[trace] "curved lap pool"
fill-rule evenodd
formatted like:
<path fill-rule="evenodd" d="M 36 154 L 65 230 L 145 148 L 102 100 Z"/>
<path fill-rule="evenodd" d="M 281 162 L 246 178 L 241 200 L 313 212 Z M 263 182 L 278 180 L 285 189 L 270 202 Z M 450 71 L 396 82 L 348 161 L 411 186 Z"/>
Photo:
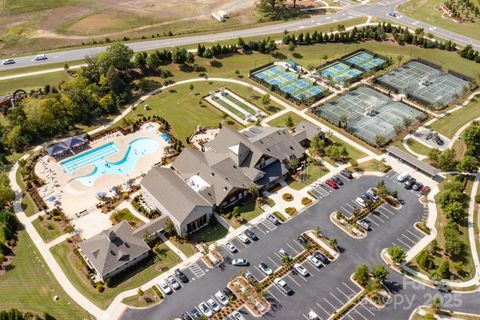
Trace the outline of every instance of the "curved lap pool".
<path fill-rule="evenodd" d="M 74 157 L 66 160 L 60 163 L 65 172 L 70 173 L 84 166 L 92 164 L 96 167 L 87 175 L 74 179 L 88 186 L 93 184 L 97 178 L 104 175 L 111 174 L 127 174 L 131 172 L 139 159 L 145 155 L 153 153 L 159 148 L 159 143 L 152 138 L 144 137 L 142 138 L 138 138 L 130 142 L 127 150 L 122 159 L 116 162 L 109 162 L 104 159 L 119 151 L 118 146 L 113 142 L 111 142 Z"/>

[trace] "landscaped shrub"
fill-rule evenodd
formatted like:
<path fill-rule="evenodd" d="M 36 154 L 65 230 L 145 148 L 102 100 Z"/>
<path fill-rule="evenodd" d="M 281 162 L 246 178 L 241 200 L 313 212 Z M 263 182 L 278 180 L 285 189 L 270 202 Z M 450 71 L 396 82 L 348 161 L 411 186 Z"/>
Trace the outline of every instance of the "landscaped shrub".
<path fill-rule="evenodd" d="M 310 205 L 312 203 L 312 199 L 311 199 L 307 197 L 303 197 L 301 203 L 306 206 L 306 205 Z"/>
<path fill-rule="evenodd" d="M 289 193 L 286 193 L 282 195 L 282 199 L 289 202 L 294 200 L 294 199 L 293 195 Z"/>
<path fill-rule="evenodd" d="M 292 207 L 287 207 L 286 209 L 285 207 L 285 211 L 288 215 L 293 216 L 296 212 L 297 211 L 296 208 Z"/>

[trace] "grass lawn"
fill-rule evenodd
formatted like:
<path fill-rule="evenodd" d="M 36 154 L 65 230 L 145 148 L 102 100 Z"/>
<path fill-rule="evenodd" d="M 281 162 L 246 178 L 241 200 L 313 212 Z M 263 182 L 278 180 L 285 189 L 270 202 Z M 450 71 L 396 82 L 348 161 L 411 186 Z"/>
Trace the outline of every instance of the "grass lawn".
<path fill-rule="evenodd" d="M 67 80 L 71 77 L 64 71 L 58 71 L 60 72 L 55 72 L 32 76 L 28 77 L 14 78 L 0 81 L 0 95 L 11 93 L 15 90 L 20 88 L 28 92 L 33 89 L 42 88 L 47 84 L 57 87 L 60 82 Z"/>
<path fill-rule="evenodd" d="M 463 140 L 463 139 L 459 138 L 461 139 L 455 141 L 452 147 L 452 148 L 455 152 L 456 157 L 454 158 L 458 161 L 462 160 L 467 150 L 467 147 Z"/>
<path fill-rule="evenodd" d="M 269 103 L 265 105 L 262 102 L 262 95 L 254 90 L 250 87 L 235 85 L 231 86 L 230 84 L 227 84 L 226 87 L 228 89 L 250 103 L 264 111 L 268 114 L 273 114 L 279 111 L 284 109 L 284 107 L 275 102 L 270 99 Z M 231 97 L 227 95 L 227 99 Z M 246 104 L 245 107 L 250 108 Z M 236 89 L 231 89 L 234 87 Z M 237 103 L 235 98 L 235 103 Z"/>
<path fill-rule="evenodd" d="M 25 214 L 29 217 L 36 213 L 38 211 L 34 203 L 29 194 L 28 194 L 24 191 L 22 197 L 21 203 L 22 209 L 23 209 Z M 16 175 L 16 180 L 17 184 L 22 188 L 20 189 L 25 190 L 25 185 L 22 180 L 19 170 L 17 170 Z"/>
<path fill-rule="evenodd" d="M 269 125 L 275 127 L 287 127 L 286 121 L 290 116 L 294 124 L 294 126 L 297 126 L 299 122 L 303 121 L 307 121 L 306 119 L 299 115 L 293 112 L 288 112 L 268 122 Z"/>
<path fill-rule="evenodd" d="M 180 240 L 178 240 L 173 237 L 172 237 L 168 240 L 170 240 L 172 244 L 176 247 L 188 257 L 190 257 L 196 253 L 194 246 L 193 247 L 192 243 Z"/>
<path fill-rule="evenodd" d="M 21 310 L 34 312 L 42 315 L 44 311 L 48 313 L 57 319 L 94 319 L 72 300 L 61 287 L 54 277 L 25 230 L 18 233 L 18 240 L 13 263 L 13 269 L 9 270 L 5 275 L 0 276 L 0 310 L 6 310 L 11 308 L 15 308 Z M 59 297 L 59 301 L 52 301 L 55 294 Z"/>
<path fill-rule="evenodd" d="M 239 209 L 240 217 L 246 222 L 250 221 L 264 212 L 260 207 L 258 203 L 250 197 L 240 201 L 237 205 Z M 235 228 L 238 228 L 241 224 L 236 217 L 228 218 L 224 215 L 223 217 L 227 220 L 230 225 Z M 229 207 L 227 212 L 231 212 L 236 206 L 231 206 L 233 207 Z M 274 204 L 270 202 L 268 205 L 273 206 Z"/>
<path fill-rule="evenodd" d="M 85 296 L 100 307 L 104 309 L 112 302 L 116 295 L 123 291 L 135 288 L 141 285 L 178 264 L 182 260 L 162 242 L 159 246 L 162 252 L 162 257 L 161 261 L 157 263 L 153 263 L 153 258 L 146 258 L 144 267 L 136 270 L 132 276 L 112 288 L 105 288 L 104 292 L 100 293 L 91 285 L 87 275 L 84 273 L 84 269 L 81 262 L 71 249 L 67 242 L 63 242 L 50 249 L 52 253 L 63 270 L 74 286 Z"/>
<path fill-rule="evenodd" d="M 63 232 L 60 227 L 56 222 L 52 220 L 48 220 L 45 218 L 41 221 L 40 218 L 36 218 L 32 223 L 35 228 L 39 234 L 45 242 L 49 242 L 57 238 L 63 234 Z"/>
<path fill-rule="evenodd" d="M 477 17 L 476 22 L 472 22 L 458 23 L 453 21 L 448 18 L 442 18 L 442 11 L 434 9 L 436 7 L 445 2 L 444 0 L 410 0 L 410 1 L 399 6 L 399 11 L 410 17 L 460 34 L 476 39 L 480 39 L 480 25 Z M 474 3 L 475 5 L 479 6 L 478 2 Z M 472 12 L 469 16 L 475 16 Z"/>
<path fill-rule="evenodd" d="M 428 155 L 429 153 L 432 149 L 417 141 L 414 139 L 410 138 L 408 139 L 407 140 L 407 145 L 415 152 L 421 155 L 429 156 Z"/>
<path fill-rule="evenodd" d="M 359 163 L 359 169 L 363 171 L 370 171 L 387 172 L 389 171 L 391 167 L 387 165 L 382 162 L 375 159 L 374 159 L 361 163 Z"/>
<path fill-rule="evenodd" d="M 117 211 L 113 212 L 110 219 L 114 225 L 122 221 L 126 221 L 130 223 L 131 226 L 135 228 L 143 224 L 142 220 L 141 220 L 131 213 L 129 209 L 125 208 L 124 209 Z"/>
<path fill-rule="evenodd" d="M 143 296 L 137 295 L 125 298 L 122 301 L 124 304 L 135 307 L 141 307 L 139 308 L 151 306 L 156 303 L 161 302 L 162 298 L 153 288 L 147 289 L 149 290 L 144 291 Z"/>
<path fill-rule="evenodd" d="M 146 103 L 150 106 L 151 110 L 145 110 L 140 106 L 126 116 L 126 119 L 133 120 L 140 116 L 150 116 L 156 114 L 166 119 L 172 127 L 173 133 L 178 139 L 184 140 L 191 135 L 198 125 L 205 127 L 218 127 L 219 123 L 222 123 L 237 130 L 243 128 L 240 124 L 230 119 L 229 117 L 225 118 L 223 112 L 212 106 L 207 102 L 203 100 L 203 96 L 208 95 L 209 92 L 217 89 L 225 84 L 218 82 L 214 82 L 206 81 L 193 83 L 194 89 L 190 90 L 190 84 L 183 84 L 162 92 L 147 100 Z M 234 90 L 237 86 L 232 86 Z M 121 120 L 118 125 L 122 124 Z"/>
<path fill-rule="evenodd" d="M 295 190 L 299 190 L 309 185 L 315 181 L 329 172 L 329 170 L 323 166 L 319 165 L 311 164 L 303 171 L 295 176 L 292 177 L 293 181 L 288 185 Z M 306 179 L 303 181 L 301 180 Z"/>
<path fill-rule="evenodd" d="M 335 136 L 331 136 L 329 139 L 334 143 L 338 145 L 344 145 L 351 159 L 357 160 L 363 158 L 367 156 L 367 154 L 348 144 L 339 138 Z"/>
<path fill-rule="evenodd" d="M 457 131 L 464 125 L 469 122 L 475 119 L 480 117 L 480 97 L 476 96 L 471 101 L 468 105 L 454 112 L 449 114 L 442 118 L 436 121 L 431 124 L 430 128 L 450 138 L 452 138 Z"/>
<path fill-rule="evenodd" d="M 191 234 L 190 237 L 189 242 L 194 244 L 203 242 L 207 244 L 218 240 L 226 236 L 229 231 L 223 227 L 215 218 L 211 223 L 205 227 Z"/>

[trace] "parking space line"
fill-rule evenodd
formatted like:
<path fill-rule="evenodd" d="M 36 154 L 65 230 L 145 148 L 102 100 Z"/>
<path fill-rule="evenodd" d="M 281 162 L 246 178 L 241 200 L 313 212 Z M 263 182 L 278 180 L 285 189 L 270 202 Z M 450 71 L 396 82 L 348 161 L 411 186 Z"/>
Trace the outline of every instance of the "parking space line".
<path fill-rule="evenodd" d="M 349 207 L 351 207 L 349 208 L 353 210 L 356 208 L 354 207 L 348 203 L 345 204 Z"/>
<path fill-rule="evenodd" d="M 299 283 L 288 274 L 285 276 L 287 277 L 293 281 L 297 286 L 302 287 L 300 283 Z"/>
<path fill-rule="evenodd" d="M 374 221 L 370 218 L 368 220 L 374 224 L 379 227 L 380 225 L 376 222 Z"/>
<path fill-rule="evenodd" d="M 363 318 L 363 319 L 368 320 L 365 316 L 362 316 L 364 315 L 360 313 L 357 309 L 357 308 L 352 309 Z"/>
<path fill-rule="evenodd" d="M 272 258 L 268 257 L 267 257 L 277 268 L 277 269 L 281 266 L 275 262 Z"/>
<path fill-rule="evenodd" d="M 325 298 L 323 298 L 334 310 L 334 311 L 338 310 Z"/>
<path fill-rule="evenodd" d="M 343 302 L 339 299 L 331 292 L 330 291 L 330 295 L 336 299 L 341 305 L 344 305 L 344 302 Z"/>
<path fill-rule="evenodd" d="M 395 212 L 394 212 L 389 209 L 388 209 L 386 205 L 383 205 L 379 207 L 388 212 L 393 216 L 395 215 Z"/>
<path fill-rule="evenodd" d="M 404 245 L 402 246 L 404 246 L 408 249 L 412 248 L 411 247 L 411 245 L 409 245 L 402 241 L 401 239 L 397 238 L 396 240 L 402 244 Z"/>
<path fill-rule="evenodd" d="M 255 225 L 252 229 L 254 228 L 259 230 L 264 234 L 268 234 L 260 228 L 259 229 L 258 225 Z"/>
<path fill-rule="evenodd" d="M 246 244 L 241 241 L 241 240 L 237 238 L 239 241 L 238 241 L 242 246 L 246 248 L 248 246 Z"/>
<path fill-rule="evenodd" d="M 297 255 L 302 251 L 298 251 L 292 247 L 288 242 L 286 245 L 295 252 L 296 256 Z"/>
<path fill-rule="evenodd" d="M 416 241 L 414 241 L 408 237 L 404 234 L 402 232 L 401 236 L 402 236 L 410 242 L 414 244 L 416 244 Z"/>
<path fill-rule="evenodd" d="M 342 282 L 342 284 L 355 294 L 358 292 L 356 291 L 355 291 L 344 282 Z"/>
<path fill-rule="evenodd" d="M 373 316 L 375 316 L 375 314 L 370 310 L 364 306 L 363 301 L 362 299 L 362 303 L 358 304 L 361 306 L 366 310 Z"/>
<path fill-rule="evenodd" d="M 419 240 L 423 239 L 422 238 L 418 236 L 409 230 L 407 229 L 406 231 Z"/>
<path fill-rule="evenodd" d="M 328 315 L 330 316 L 332 314 L 328 312 L 318 303 L 316 303 L 317 306 Z"/>
<path fill-rule="evenodd" d="M 350 296 L 347 295 L 337 287 L 335 288 L 341 293 L 348 299 L 350 299 Z"/>
<path fill-rule="evenodd" d="M 266 290 L 276 301 L 280 302 L 280 301 L 269 289 L 273 286 L 270 286 L 270 288 Z"/>
<path fill-rule="evenodd" d="M 390 217 L 386 215 L 386 214 L 379 210 L 375 210 L 375 212 L 378 212 L 378 214 L 385 218 L 389 220 L 390 218 Z"/>
<path fill-rule="evenodd" d="M 379 217 L 375 215 L 369 215 L 373 217 L 374 217 L 379 220 L 383 223 L 384 223 L 386 222 Z"/>

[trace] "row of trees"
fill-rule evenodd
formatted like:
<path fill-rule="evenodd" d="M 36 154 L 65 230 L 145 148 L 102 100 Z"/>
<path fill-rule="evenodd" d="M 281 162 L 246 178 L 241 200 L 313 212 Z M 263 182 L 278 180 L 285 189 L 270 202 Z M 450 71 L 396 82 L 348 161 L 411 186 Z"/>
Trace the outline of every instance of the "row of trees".
<path fill-rule="evenodd" d="M 45 312 L 44 311 L 43 316 L 37 315 L 39 314 L 34 314 L 31 312 L 23 312 L 13 308 L 9 310 L 4 310 L 0 311 L 0 320 L 30 320 L 34 319 L 35 320 L 54 320 L 55 318 L 49 314 Z"/>
<path fill-rule="evenodd" d="M 312 157 L 321 157 L 326 156 L 330 158 L 335 161 L 347 161 L 351 158 L 346 148 L 343 144 L 338 144 L 334 142 L 329 139 L 323 139 L 316 137 L 311 140 L 309 151 Z"/>

